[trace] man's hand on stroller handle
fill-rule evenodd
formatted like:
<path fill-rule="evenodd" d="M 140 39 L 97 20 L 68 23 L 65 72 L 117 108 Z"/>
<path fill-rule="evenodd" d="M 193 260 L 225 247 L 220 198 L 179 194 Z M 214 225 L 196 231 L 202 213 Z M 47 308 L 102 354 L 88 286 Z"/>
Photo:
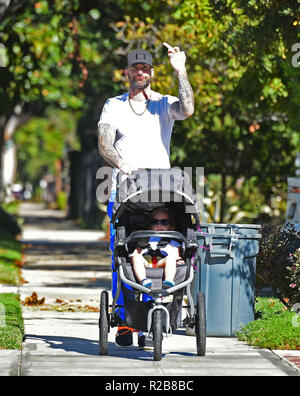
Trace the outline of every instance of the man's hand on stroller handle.
<path fill-rule="evenodd" d="M 134 171 L 139 170 L 136 168 L 131 166 L 127 163 L 124 161 L 120 161 L 119 168 L 122 172 L 128 175 L 129 175 Z"/>

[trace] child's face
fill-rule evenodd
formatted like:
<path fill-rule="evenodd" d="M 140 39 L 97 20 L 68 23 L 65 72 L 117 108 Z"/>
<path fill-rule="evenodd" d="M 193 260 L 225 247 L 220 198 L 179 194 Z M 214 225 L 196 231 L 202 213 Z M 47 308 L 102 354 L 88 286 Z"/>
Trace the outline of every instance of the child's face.
<path fill-rule="evenodd" d="M 151 221 L 152 221 L 151 230 L 158 231 L 169 231 L 172 229 L 170 219 L 168 214 L 164 212 L 159 212 L 155 214 Z"/>

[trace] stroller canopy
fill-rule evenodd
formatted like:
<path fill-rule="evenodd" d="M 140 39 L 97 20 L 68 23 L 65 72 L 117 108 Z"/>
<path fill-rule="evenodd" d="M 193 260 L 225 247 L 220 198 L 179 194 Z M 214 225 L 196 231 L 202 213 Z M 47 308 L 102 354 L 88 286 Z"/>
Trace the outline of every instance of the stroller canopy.
<path fill-rule="evenodd" d="M 114 225 L 126 210 L 133 212 L 140 212 L 149 213 L 154 208 L 160 206 L 181 205 L 185 212 L 189 217 L 193 215 L 198 225 L 200 224 L 198 207 L 196 197 L 191 185 L 188 173 L 178 168 L 170 169 L 146 169 L 135 171 L 129 176 L 121 172 L 118 173 L 117 182 L 117 193 L 113 208 L 113 212 L 112 221 Z"/>

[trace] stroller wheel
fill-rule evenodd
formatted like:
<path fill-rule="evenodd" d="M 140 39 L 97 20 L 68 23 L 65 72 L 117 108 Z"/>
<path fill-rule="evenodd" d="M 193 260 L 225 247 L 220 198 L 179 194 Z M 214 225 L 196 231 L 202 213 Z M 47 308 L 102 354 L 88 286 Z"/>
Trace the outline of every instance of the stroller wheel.
<path fill-rule="evenodd" d="M 152 325 L 153 327 L 153 337 L 154 357 L 153 361 L 160 361 L 162 358 L 162 340 L 163 336 L 162 333 L 161 310 L 155 310 L 153 313 Z"/>
<path fill-rule="evenodd" d="M 103 291 L 101 292 L 100 303 L 100 309 L 99 330 L 99 355 L 107 355 L 108 349 L 108 333 L 109 329 L 108 314 L 108 293 L 107 291 Z"/>
<path fill-rule="evenodd" d="M 206 350 L 206 314 L 205 295 L 204 293 L 200 291 L 197 295 L 197 301 L 195 319 L 195 328 L 197 347 L 197 355 L 200 356 L 205 356 Z"/>

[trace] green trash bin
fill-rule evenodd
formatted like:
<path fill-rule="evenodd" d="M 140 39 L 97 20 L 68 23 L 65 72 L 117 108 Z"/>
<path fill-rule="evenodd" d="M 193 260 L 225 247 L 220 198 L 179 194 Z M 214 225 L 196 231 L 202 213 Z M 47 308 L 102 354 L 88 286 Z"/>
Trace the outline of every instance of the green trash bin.
<path fill-rule="evenodd" d="M 206 298 L 207 326 L 207 335 L 228 337 L 235 336 L 236 332 L 243 326 L 254 320 L 255 287 L 256 269 L 256 257 L 259 253 L 260 225 L 219 224 L 205 223 L 200 225 L 200 229 L 196 233 L 199 246 L 197 259 L 195 263 L 197 267 L 191 289 L 192 295 L 195 300 L 198 290 L 204 291 Z"/>

